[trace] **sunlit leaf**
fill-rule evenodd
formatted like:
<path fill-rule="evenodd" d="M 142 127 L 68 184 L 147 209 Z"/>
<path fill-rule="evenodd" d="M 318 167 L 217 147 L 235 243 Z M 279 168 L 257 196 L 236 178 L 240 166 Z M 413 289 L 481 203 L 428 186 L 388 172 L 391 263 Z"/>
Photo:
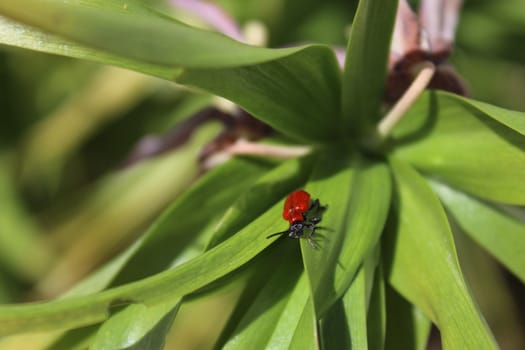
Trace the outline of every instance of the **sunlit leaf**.
<path fill-rule="evenodd" d="M 356 135 L 368 127 L 377 119 L 382 102 L 384 89 L 391 36 L 394 24 L 397 7 L 397 0 L 380 1 L 376 0 L 360 0 L 358 8 L 353 23 L 347 50 L 342 90 L 342 100 L 345 132 Z"/>
<path fill-rule="evenodd" d="M 264 237 L 274 232 L 278 232 L 279 228 L 275 218 L 280 216 L 281 208 L 281 202 L 277 204 L 231 238 L 205 253 L 183 264 L 176 268 L 139 281 L 89 296 L 23 305 L 14 305 L 0 306 L 0 334 L 4 335 L 24 331 L 30 331 L 72 328 L 99 322 L 107 318 L 111 305 L 120 304 L 146 303 L 152 305 L 168 301 L 196 290 L 202 287 L 241 266 L 254 257 L 272 242 Z M 229 264 L 221 264 L 227 260 Z M 232 251 L 238 252 L 232 255 Z"/>
<path fill-rule="evenodd" d="M 287 310 L 291 309 L 293 304 L 299 304 L 299 308 L 304 307 L 304 300 L 298 298 L 297 294 L 308 296 L 304 291 L 297 291 L 293 298 L 293 290 L 300 287 L 299 278 L 302 273 L 299 254 L 291 254 L 293 248 L 297 252 L 297 247 L 292 246 L 295 242 L 287 241 L 282 243 L 289 247 L 279 247 L 281 253 L 288 253 L 288 256 L 282 256 L 280 261 L 276 259 L 268 260 L 267 263 L 276 263 L 272 269 L 273 273 L 254 298 L 253 302 L 246 311 L 236 328 L 231 335 L 230 339 L 222 348 L 226 349 L 269 348 L 269 343 L 274 335 L 282 332 L 281 328 L 291 333 L 288 340 L 282 337 L 273 340 L 275 348 L 275 342 L 280 341 L 278 348 L 287 348 L 291 339 L 292 329 L 297 326 L 289 318 L 285 324 Z M 296 261 L 286 261 L 295 257 Z"/>
<path fill-rule="evenodd" d="M 145 62 L 159 66 L 170 67 L 182 66 L 196 68 L 212 68 L 237 66 L 258 63 L 278 58 L 297 51 L 297 48 L 274 50 L 245 45 L 220 34 L 188 26 L 164 14 L 159 13 L 139 1 L 107 0 L 74 1 L 32 0 L 4 0 L 0 5 L 0 13 L 19 21 L 94 48 L 136 61 Z"/>
<path fill-rule="evenodd" d="M 43 46 L 53 46 L 46 51 L 67 55 L 74 50 L 74 57 L 83 56 L 88 59 L 99 54 L 86 47 L 102 50 L 97 61 L 155 74 L 209 91 L 232 100 L 276 129 L 304 142 L 322 143 L 332 139 L 334 133 L 339 133 L 338 125 L 340 89 L 339 73 L 333 51 L 327 47 L 311 46 L 282 49 L 266 49 L 246 45 L 216 33 L 191 27 L 156 12 L 136 2 L 132 5 L 120 0 L 77 2 L 36 1 L 32 0 L 14 1 L 8 0 L 0 4 L 0 13 L 82 44 L 74 46 L 72 50 L 64 50 L 60 41 L 53 43 L 54 37 L 46 37 Z M 33 41 L 23 37 L 20 41 L 11 38 L 14 31 L 15 37 L 33 34 L 14 28 L 12 22 L 7 22 L 5 43 L 34 49 Z M 173 74 L 173 67 L 181 67 L 178 71 Z M 121 63 L 117 57 L 125 57 Z"/>
<path fill-rule="evenodd" d="M 162 303 L 149 307 L 143 304 L 132 304 L 119 311 L 100 327 L 97 334 L 89 349 L 141 349 L 162 350 L 164 347 L 164 341 L 165 335 L 178 308 L 178 303 L 173 308 L 172 301 L 168 303 Z M 137 322 L 137 315 L 140 315 L 140 322 Z"/>
<path fill-rule="evenodd" d="M 374 274 L 374 279 L 368 308 L 367 323 L 368 344 L 370 349 L 384 349 L 386 336 L 386 330 L 387 314 L 386 299 L 385 284 L 382 265 L 379 263 Z"/>
<path fill-rule="evenodd" d="M 448 186 L 435 182 L 431 182 L 432 186 L 448 210 L 462 229 L 474 240 L 492 254 L 507 267 L 525 283 L 525 254 L 523 254 L 523 247 L 525 247 L 525 224 L 496 206 L 455 190 Z"/>
<path fill-rule="evenodd" d="M 199 88 L 224 97 L 237 103 L 252 114 L 278 130 L 306 143 L 317 143 L 326 142 L 334 139 L 334 135 L 340 135 L 341 130 L 338 123 L 339 109 L 340 80 L 334 55 L 327 47 L 309 47 L 298 53 L 279 60 L 252 66 L 217 70 L 200 70 L 194 69 L 186 70 L 176 81 Z M 223 83 L 228 80 L 228 84 Z"/>
<path fill-rule="evenodd" d="M 345 293 L 363 260 L 371 251 L 377 242 L 382 231 L 390 203 L 390 176 L 385 164 L 360 159 L 331 154 L 325 156 L 318 162 L 307 188 L 310 193 L 328 207 L 323 217 L 322 226 L 328 228 L 320 234 L 319 243 L 320 249 L 314 250 L 305 240 L 302 244 L 305 266 L 311 280 L 317 311 L 321 317 L 333 303 Z"/>
<path fill-rule="evenodd" d="M 383 247 L 386 254 L 386 272 L 390 282 L 402 295 L 421 309 L 440 329 L 444 349 L 468 348 L 485 349 L 493 349 L 497 347 L 491 334 L 469 293 L 462 276 L 455 250 L 454 244 L 445 213 L 438 200 L 424 179 L 408 165 L 392 157 L 390 161 L 394 175 L 396 186 L 396 199 L 394 203 L 394 212 L 389 223 Z"/>
<path fill-rule="evenodd" d="M 523 134 L 523 123 L 518 117 L 525 117 L 523 113 L 511 112 L 474 102 L 470 104 L 451 95 L 438 92 L 431 92 L 423 95 L 405 116 L 394 132 L 394 140 L 396 147 L 396 155 L 428 174 L 454 186 L 484 198 L 512 204 L 525 204 L 525 138 Z M 506 124 L 502 124 L 495 119 L 499 119 Z M 491 116 L 482 111 L 490 112 Z M 481 108 L 473 108 L 474 105 Z"/>

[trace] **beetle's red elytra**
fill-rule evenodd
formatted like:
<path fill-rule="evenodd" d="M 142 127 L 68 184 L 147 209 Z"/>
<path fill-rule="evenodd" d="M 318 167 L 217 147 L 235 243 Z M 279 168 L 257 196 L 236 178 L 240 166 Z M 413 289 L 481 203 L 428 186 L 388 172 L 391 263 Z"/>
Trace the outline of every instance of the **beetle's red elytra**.
<path fill-rule="evenodd" d="M 322 220 L 322 213 L 326 210 L 326 206 L 322 206 L 318 199 L 312 200 L 310 194 L 303 190 L 297 190 L 288 195 L 285 201 L 282 215 L 284 219 L 288 221 L 290 226 L 287 230 L 269 235 L 267 238 L 279 235 L 285 235 L 291 238 L 306 238 L 311 246 L 315 249 L 319 247 L 313 238 L 313 236 L 317 229 L 321 229 L 323 228 L 316 225 Z"/>
<path fill-rule="evenodd" d="M 304 219 L 303 214 L 309 209 L 310 205 L 310 194 L 303 190 L 298 190 L 293 192 L 286 198 L 283 211 L 283 218 L 289 222 L 291 226 L 295 221 L 303 221 Z"/>

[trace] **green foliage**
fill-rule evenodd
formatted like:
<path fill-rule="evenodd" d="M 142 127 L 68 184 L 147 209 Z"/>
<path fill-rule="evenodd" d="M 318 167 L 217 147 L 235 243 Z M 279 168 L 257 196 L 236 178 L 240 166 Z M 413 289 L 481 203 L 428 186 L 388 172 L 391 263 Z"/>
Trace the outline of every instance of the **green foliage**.
<path fill-rule="evenodd" d="M 207 334 L 204 347 L 303 349 L 425 349 L 432 324 L 438 329 L 444 349 L 497 349 L 492 330 L 494 319 L 485 319 L 464 278 L 451 227 L 459 227 L 519 279 L 525 282 L 525 221 L 522 207 L 525 202 L 525 114 L 441 91 L 426 91 L 409 109 L 383 145 L 373 145 L 375 125 L 383 112 L 382 97 L 397 1 L 360 0 L 352 25 L 344 68 L 341 72 L 331 47 L 319 44 L 276 49 L 246 45 L 215 32 L 184 24 L 185 14 L 165 3 L 155 8 L 156 2 L 109 0 L 2 0 L 0 8 L 0 86 L 16 87 L 22 76 L 5 62 L 27 55 L 21 48 L 134 70 L 166 81 L 134 77 L 87 64 L 98 78 L 111 80 L 103 91 L 98 80 L 83 82 L 72 92 L 51 73 L 63 71 L 72 62 L 31 54 L 32 62 L 46 61 L 27 92 L 35 115 L 27 130 L 11 130 L 25 138 L 3 144 L 0 155 L 0 349 L 25 348 L 29 338 L 34 349 L 136 349 L 193 348 L 198 329 Z M 184 135 L 183 141 L 158 156 L 121 165 L 146 129 L 167 135 L 187 128 L 191 115 L 214 102 L 208 93 L 228 99 L 275 130 L 267 144 L 308 145 L 310 153 L 293 159 L 239 156 L 203 173 L 196 163 L 202 149 L 220 133 L 217 122 L 206 122 Z M 283 199 L 297 188 L 304 188 L 327 207 L 314 238 L 320 247 L 314 250 L 308 241 L 266 236 L 289 228 L 281 218 Z M 37 97 L 50 89 L 65 99 L 46 110 L 39 110 Z M 243 18 L 256 1 L 242 5 L 222 2 Z M 291 13 L 294 8 L 324 5 L 287 1 L 282 13 Z M 292 18 L 305 34 L 319 22 Z M 52 299 L 25 303 L 28 285 L 35 296 Z M 203 90 L 206 94 L 174 88 L 173 83 Z M 262 11 L 261 16 L 280 9 L 270 1 Z M 334 0 L 327 13 L 345 5 Z M 104 92 L 123 89 L 119 99 Z M 274 34 L 287 26 L 277 22 Z M 199 311 L 199 302 L 211 306 Z M 5 89 L 13 96 L 18 89 Z"/>

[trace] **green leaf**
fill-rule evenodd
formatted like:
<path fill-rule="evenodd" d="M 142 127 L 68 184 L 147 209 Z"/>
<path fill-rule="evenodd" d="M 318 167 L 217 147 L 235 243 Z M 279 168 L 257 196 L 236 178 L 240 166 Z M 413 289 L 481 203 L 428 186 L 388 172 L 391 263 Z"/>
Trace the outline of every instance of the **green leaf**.
<path fill-rule="evenodd" d="M 254 298 L 253 302 L 247 310 L 227 343 L 221 348 L 226 349 L 245 349 L 249 348 L 262 349 L 269 348 L 268 344 L 275 333 L 281 332 L 280 327 L 291 333 L 288 340 L 279 337 L 278 348 L 287 348 L 291 340 L 292 329 L 297 326 L 298 319 L 295 320 L 295 324 L 285 317 L 286 310 L 292 308 L 291 304 L 298 303 L 300 308 L 304 307 L 304 300 L 297 299 L 297 295 L 292 299 L 293 290 L 299 282 L 299 277 L 303 274 L 296 242 L 288 241 L 280 246 L 279 252 L 286 254 L 279 257 L 273 255 L 271 259 L 267 259 L 266 264 L 274 264 L 279 267 L 263 285 L 261 289 Z M 307 292 L 302 299 L 309 297 Z M 287 324 L 282 324 L 284 318 Z M 292 247 L 296 253 L 293 255 Z M 273 343 L 274 347 L 278 344 Z"/>
<path fill-rule="evenodd" d="M 364 349 L 371 348 L 368 343 L 368 313 L 371 294 L 374 286 L 375 275 L 374 271 L 377 264 L 378 255 L 374 252 L 366 258 L 357 273 L 349 288 L 344 294 L 340 300 L 334 304 L 321 321 L 321 328 L 322 332 L 321 336 L 323 348 L 328 349 L 342 348 L 349 349 Z"/>
<path fill-rule="evenodd" d="M 191 27 L 155 11 L 138 1 L 111 0 L 65 1 L 43 0 L 4 0 L 0 5 L 0 13 L 19 21 L 94 48 L 131 60 L 166 67 L 216 68 L 238 66 L 263 62 L 282 57 L 301 50 L 297 48 L 274 50 L 245 45 L 218 33 Z"/>
<path fill-rule="evenodd" d="M 292 290 L 284 309 L 279 318 L 276 322 L 274 330 L 271 337 L 268 342 L 267 348 L 273 348 L 277 349 L 284 348 L 290 348 L 291 344 L 299 342 L 302 338 L 307 343 L 305 349 L 313 347 L 315 343 L 315 330 L 310 328 L 315 325 L 315 318 L 313 312 L 313 304 L 310 295 L 308 285 L 308 279 L 305 273 L 302 273 L 298 281 Z M 294 335 L 297 333 L 304 333 L 304 338 Z M 310 319 L 311 325 L 308 324 L 308 317 L 303 315 L 310 315 Z M 303 325 L 307 327 L 306 332 L 303 328 Z"/>
<path fill-rule="evenodd" d="M 267 162 L 240 158 L 236 158 L 219 167 L 213 169 L 198 179 L 196 183 L 187 191 L 180 196 L 150 227 L 140 240 L 101 268 L 76 285 L 63 296 L 68 298 L 91 294 L 101 291 L 111 285 L 118 285 L 145 277 L 164 270 L 174 259 L 185 261 L 195 254 L 196 249 L 190 244 L 184 242 L 180 236 L 188 232 L 201 232 L 205 227 L 217 222 L 215 216 L 220 216 L 226 209 L 228 204 L 253 182 L 259 174 L 270 168 L 274 164 Z M 56 334 L 54 338 L 61 337 L 56 344 L 68 342 L 70 338 L 76 339 L 78 331 L 72 331 L 64 335 Z M 199 210 L 209 218 L 214 218 L 208 223 L 192 214 Z M 175 239 L 180 243 L 176 247 L 168 243 Z M 204 245 L 200 242 L 199 253 Z M 174 226 L 184 230 L 173 230 Z M 209 193 L 216 194 L 210 199 Z M 228 191 L 222 190 L 228 187 Z M 192 236 L 190 240 L 196 238 Z"/>
<path fill-rule="evenodd" d="M 391 157 L 390 162 L 394 175 L 397 189 L 394 204 L 394 213 L 389 224 L 383 247 L 386 257 L 387 274 L 390 282 L 399 293 L 419 307 L 440 329 L 444 349 L 493 349 L 498 347 L 470 295 L 464 282 L 457 258 L 453 240 L 445 213 L 438 200 L 423 178 L 414 170 L 403 162 Z"/>
<path fill-rule="evenodd" d="M 372 124 L 378 117 L 382 103 L 384 90 L 391 37 L 395 20 L 397 7 L 397 0 L 360 0 L 353 24 L 347 49 L 342 91 L 342 100 L 344 123 L 343 131 L 357 135 Z"/>
<path fill-rule="evenodd" d="M 483 113 L 483 114 L 496 120 L 508 127 L 516 131 L 522 135 L 525 135 L 525 113 L 517 111 L 514 111 L 495 106 L 482 102 L 470 99 L 464 98 L 460 96 L 452 94 L 445 93 L 449 98 L 457 100 L 474 109 L 478 111 Z"/>
<path fill-rule="evenodd" d="M 395 154 L 428 174 L 463 190 L 484 198 L 512 204 L 525 204 L 525 138 L 523 134 L 523 122 L 519 121 L 518 116 L 525 117 L 522 113 L 513 113 L 495 108 L 490 108 L 486 105 L 474 102 L 467 104 L 465 99 L 459 99 L 453 95 L 437 92 L 432 92 L 424 94 L 408 112 L 394 131 Z M 494 119 L 500 119 L 507 124 L 501 124 Z M 484 109 L 474 109 L 473 104 Z M 491 115 L 482 111 L 490 111 Z"/>
<path fill-rule="evenodd" d="M 319 339 L 317 327 L 317 323 L 314 303 L 312 298 L 308 298 L 301 313 L 297 314 L 301 316 L 296 327 L 290 344 L 289 349 L 294 350 L 315 350 L 319 349 L 318 339 Z"/>
<path fill-rule="evenodd" d="M 495 257 L 524 282 L 525 282 L 525 254 L 523 254 L 523 247 L 525 247 L 525 223 L 521 222 L 504 211 L 500 208 L 468 195 L 455 190 L 453 188 L 437 182 L 431 182 L 432 187 L 436 192 L 445 206 L 452 215 L 458 224 L 464 231 L 467 234 Z"/>
<path fill-rule="evenodd" d="M 104 64 L 112 65 L 133 70 L 169 80 L 180 73 L 180 68 L 176 67 L 160 66 L 144 62 L 137 61 L 112 54 L 60 37 L 47 33 L 28 25 L 0 16 L 0 44 L 33 50 L 41 52 L 86 60 Z"/>
<path fill-rule="evenodd" d="M 322 46 L 307 46 L 284 49 L 263 49 L 239 43 L 219 34 L 187 26 L 173 19 L 155 12 L 138 3 L 132 6 L 126 1 L 119 0 L 74 2 L 70 0 L 66 2 L 25 0 L 21 1 L 8 0 L 0 3 L 0 12 L 24 22 L 81 43 L 86 46 L 73 44 L 32 30 L 28 33 L 25 27 L 21 29 L 11 22 L 6 21 L 2 41 L 9 44 L 88 59 L 138 70 L 197 87 L 232 100 L 257 117 L 286 134 L 307 143 L 320 143 L 329 141 L 340 132 L 338 120 L 340 113 L 340 75 L 334 55 L 330 48 Z M 40 43 L 37 47 L 32 43 L 34 38 Z M 174 72 L 174 67 L 182 68 Z"/>
<path fill-rule="evenodd" d="M 386 299 L 387 315 L 385 349 L 390 350 L 406 349 L 407 350 L 423 350 L 427 349 L 427 345 L 430 333 L 432 323 L 415 305 L 411 304 L 399 294 L 391 287 L 387 284 L 386 289 Z"/>
<path fill-rule="evenodd" d="M 367 330 L 369 349 L 384 349 L 386 336 L 386 326 L 387 318 L 385 286 L 382 264 L 378 264 L 377 268 L 374 274 L 374 279 L 368 308 L 367 323 Z"/>
<path fill-rule="evenodd" d="M 347 157 L 328 151 L 319 161 L 307 186 L 308 191 L 328 207 L 323 217 L 322 226 L 328 228 L 320 236 L 320 249 L 315 250 L 304 240 L 302 245 L 305 267 L 310 279 L 317 313 L 320 317 L 345 293 L 363 260 L 372 250 L 378 240 L 387 216 L 390 200 L 391 179 L 387 168 L 383 163 L 369 161 L 355 157 Z"/>
<path fill-rule="evenodd" d="M 38 287 L 46 295 L 55 295 L 61 293 L 99 263 L 109 258 L 116 248 L 131 240 L 132 235 L 148 224 L 172 202 L 176 196 L 185 190 L 199 171 L 195 158 L 203 146 L 217 133 L 219 126 L 213 122 L 202 127 L 182 146 L 176 150 L 119 172 L 111 174 L 95 185 L 88 197 L 81 201 L 78 207 L 67 208 L 71 214 L 51 230 L 56 237 L 72 240 L 60 261 L 40 282 Z M 148 199 L 148 205 L 144 206 L 144 198 Z"/>
<path fill-rule="evenodd" d="M 316 46 L 306 48 L 299 53 L 270 62 L 251 66 L 217 70 L 189 69 L 177 78 L 177 82 L 199 88 L 224 97 L 238 104 L 256 117 L 289 136 L 306 143 L 321 143 L 331 141 L 341 133 L 339 122 L 340 77 L 333 52 L 326 47 Z"/>
<path fill-rule="evenodd" d="M 49 302 L 41 302 L 24 305 L 12 305 L 0 306 L 0 334 L 4 335 L 24 331 L 29 331 L 73 328 L 102 321 L 106 319 L 112 305 L 143 303 L 147 305 L 153 305 L 174 299 L 192 292 L 227 274 L 249 261 L 272 242 L 264 237 L 279 230 L 280 222 L 276 223 L 276 218 L 280 216 L 282 204 L 278 203 L 231 238 L 205 253 L 183 264 L 176 268 L 136 282 L 102 292 L 94 295 Z M 223 265 L 222 261 L 229 261 Z"/>
<path fill-rule="evenodd" d="M 188 191 L 184 193 L 149 227 L 136 252 L 126 263 L 115 279 L 112 285 L 119 285 L 143 278 L 165 270 L 178 258 L 180 264 L 180 253 L 190 244 L 196 240 L 202 231 L 212 231 L 232 203 L 254 183 L 261 174 L 270 169 L 273 164 L 259 160 L 238 158 L 210 171 L 198 180 Z M 173 245 L 174 240 L 178 245 Z M 199 250 L 200 253 L 204 247 Z"/>
<path fill-rule="evenodd" d="M 521 349 L 525 347 L 525 338 L 520 320 L 522 313 L 513 294 L 512 288 L 517 284 L 509 284 L 508 274 L 502 269 L 500 264 L 484 249 L 466 235 L 453 219 L 451 225 L 458 252 L 459 259 L 465 279 L 477 301 L 480 309 L 483 313 L 497 340 L 500 345 L 512 344 L 511 348 Z"/>
<path fill-rule="evenodd" d="M 368 293 L 369 285 L 373 279 L 373 267 L 370 271 L 369 268 L 365 263 L 359 270 L 353 282 L 348 290 L 344 295 L 342 300 L 345 310 L 346 317 L 349 330 L 351 349 L 368 349 L 367 325 Z"/>
<path fill-rule="evenodd" d="M 173 308 L 173 301 L 158 304 L 150 307 L 143 304 L 132 304 L 119 311 L 115 314 L 99 328 L 98 332 L 90 348 L 94 350 L 99 349 L 156 349 L 160 350 L 164 349 L 164 340 L 180 304 L 177 302 Z M 138 317 L 136 316 L 140 316 L 140 322 Z"/>

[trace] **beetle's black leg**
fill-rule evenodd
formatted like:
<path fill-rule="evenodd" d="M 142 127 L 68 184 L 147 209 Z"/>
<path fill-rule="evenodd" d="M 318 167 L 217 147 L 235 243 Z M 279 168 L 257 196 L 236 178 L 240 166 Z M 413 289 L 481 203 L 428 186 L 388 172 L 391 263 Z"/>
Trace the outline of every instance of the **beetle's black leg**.
<path fill-rule="evenodd" d="M 306 238 L 308 242 L 311 246 L 314 249 L 318 249 L 319 247 L 319 246 L 314 240 L 311 236 L 312 235 L 308 235 Z"/>
<path fill-rule="evenodd" d="M 308 211 L 315 210 L 316 210 L 320 207 L 320 203 L 318 199 L 316 199 L 312 201 L 309 207 Z"/>

